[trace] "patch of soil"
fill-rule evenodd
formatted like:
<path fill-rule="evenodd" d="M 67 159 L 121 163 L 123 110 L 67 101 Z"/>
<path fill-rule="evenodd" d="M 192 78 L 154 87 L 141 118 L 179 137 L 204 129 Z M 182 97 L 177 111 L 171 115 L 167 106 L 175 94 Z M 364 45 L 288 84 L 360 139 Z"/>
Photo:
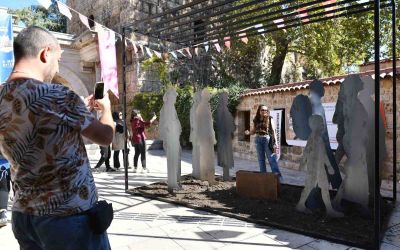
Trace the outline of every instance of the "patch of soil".
<path fill-rule="evenodd" d="M 341 218 L 330 218 L 325 215 L 325 211 L 316 211 L 312 214 L 306 214 L 295 211 L 296 204 L 299 200 L 303 187 L 282 184 L 280 190 L 280 197 L 279 201 L 258 200 L 242 197 L 237 194 L 235 180 L 224 182 L 217 177 L 217 184 L 210 186 L 205 182 L 194 179 L 190 176 L 183 176 L 181 180 L 182 189 L 176 191 L 172 194 L 167 191 L 167 184 L 164 182 L 157 183 L 129 190 L 130 194 L 143 196 L 194 208 L 201 209 L 227 216 L 252 222 L 271 226 L 337 242 L 360 247 L 365 247 L 372 245 L 374 237 L 374 227 L 372 213 L 368 215 L 362 215 L 357 208 L 351 207 L 345 211 L 345 217 Z M 392 210 L 392 206 L 389 202 L 382 200 L 381 205 L 382 221 L 386 223 Z"/>

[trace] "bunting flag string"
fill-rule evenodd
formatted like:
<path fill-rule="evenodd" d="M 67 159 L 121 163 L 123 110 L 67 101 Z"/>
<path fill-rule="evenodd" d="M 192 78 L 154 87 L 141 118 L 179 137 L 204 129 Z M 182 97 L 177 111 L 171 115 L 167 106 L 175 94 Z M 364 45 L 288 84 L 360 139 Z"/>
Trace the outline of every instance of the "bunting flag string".
<path fill-rule="evenodd" d="M 89 21 L 87 17 L 79 13 L 79 17 L 82 23 L 89 29 L 91 29 L 90 24 L 89 26 Z"/>
<path fill-rule="evenodd" d="M 70 20 L 72 20 L 72 14 L 69 8 L 69 7 L 62 3 L 58 1 L 57 2 L 58 8 L 61 14 L 63 14 L 65 16 Z"/>

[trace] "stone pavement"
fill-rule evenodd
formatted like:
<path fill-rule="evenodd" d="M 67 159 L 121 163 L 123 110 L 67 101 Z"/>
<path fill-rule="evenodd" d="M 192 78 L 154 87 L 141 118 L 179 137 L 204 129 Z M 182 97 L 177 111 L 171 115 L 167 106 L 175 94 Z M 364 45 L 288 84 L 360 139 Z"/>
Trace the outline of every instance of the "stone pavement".
<path fill-rule="evenodd" d="M 106 173 L 103 166 L 99 171 L 94 172 L 95 179 L 101 199 L 105 199 L 113 203 L 115 214 L 115 218 L 108 231 L 112 249 L 160 250 L 165 249 L 199 249 L 203 250 L 212 249 L 300 249 L 306 250 L 319 249 L 327 250 L 332 249 L 356 249 L 347 246 L 332 243 L 297 234 L 221 216 L 205 212 L 145 198 L 129 195 L 124 192 L 124 175 L 123 171 L 111 173 Z M 138 173 L 129 172 L 129 188 L 140 186 L 154 182 L 165 180 L 167 171 L 166 160 L 162 151 L 148 151 L 148 167 L 151 173 L 141 173 L 140 166 Z M 400 249 L 400 208 L 397 207 L 393 215 L 381 249 Z M 18 249 L 18 245 L 12 234 L 11 225 L 0 228 L 0 235 L 1 249 Z M 283 169 L 284 181 L 295 184 L 302 184 L 305 175 L 300 172 Z M 257 170 L 257 162 L 236 159 L 234 173 L 239 169 Z M 191 174 L 191 153 L 184 151 L 182 157 L 182 174 Z M 101 156 L 95 147 L 89 154 L 92 167 Z M 221 174 L 222 169 L 217 167 L 217 173 Z"/>

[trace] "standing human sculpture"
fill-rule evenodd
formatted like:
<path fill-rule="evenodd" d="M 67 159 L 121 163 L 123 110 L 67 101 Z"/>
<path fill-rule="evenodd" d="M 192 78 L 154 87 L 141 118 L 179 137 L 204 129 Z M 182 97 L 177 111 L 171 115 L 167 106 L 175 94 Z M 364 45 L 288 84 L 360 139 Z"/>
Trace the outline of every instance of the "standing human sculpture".
<path fill-rule="evenodd" d="M 218 132 L 218 145 L 217 143 L 218 161 L 219 165 L 223 168 L 223 180 L 226 181 L 230 179 L 229 174 L 229 169 L 234 167 L 234 161 L 232 144 L 232 140 L 234 133 L 235 129 L 235 125 L 233 117 L 228 108 L 228 92 L 223 92 L 219 94 L 219 103 L 217 109 L 217 122 L 216 124 Z"/>
<path fill-rule="evenodd" d="M 296 207 L 299 212 L 309 213 L 311 212 L 306 206 L 307 199 L 312 192 L 318 186 L 321 190 L 322 199 L 325 205 L 327 214 L 332 217 L 341 217 L 344 215 L 332 208 L 329 192 L 329 184 L 326 172 L 333 174 L 334 170 L 326 153 L 325 143 L 323 138 L 324 130 L 324 122 L 323 117 L 316 115 L 312 115 L 309 120 L 309 125 L 311 129 L 311 133 L 307 141 L 300 164 L 300 169 L 307 170 L 305 186 L 301 194 L 301 197 Z"/>
<path fill-rule="evenodd" d="M 173 192 L 174 189 L 180 189 L 181 163 L 181 151 L 180 142 L 179 138 L 182 131 L 181 125 L 178 118 L 175 106 L 177 95 L 175 88 L 170 88 L 168 89 L 163 98 L 164 103 L 161 110 L 160 115 L 160 119 L 159 130 L 160 138 L 163 142 L 163 146 L 165 151 L 167 155 L 168 183 L 168 188 L 169 192 Z"/>
<path fill-rule="evenodd" d="M 215 182 L 215 157 L 214 146 L 217 142 L 215 137 L 215 133 L 213 127 L 213 122 L 210 104 L 209 102 L 211 97 L 210 93 L 206 87 L 202 92 L 201 96 L 201 100 L 196 112 L 197 130 L 196 137 L 198 141 L 199 148 L 200 170 L 200 179 L 204 181 L 208 181 L 211 186 Z"/>
<path fill-rule="evenodd" d="M 190 136 L 190 141 L 192 144 L 192 165 L 193 169 L 192 172 L 192 176 L 195 178 L 200 179 L 200 164 L 199 151 L 199 147 L 197 135 L 198 134 L 196 114 L 197 109 L 200 103 L 201 97 L 201 91 L 197 91 L 194 95 L 193 105 L 192 106 L 190 112 L 190 123 L 191 127 Z"/>

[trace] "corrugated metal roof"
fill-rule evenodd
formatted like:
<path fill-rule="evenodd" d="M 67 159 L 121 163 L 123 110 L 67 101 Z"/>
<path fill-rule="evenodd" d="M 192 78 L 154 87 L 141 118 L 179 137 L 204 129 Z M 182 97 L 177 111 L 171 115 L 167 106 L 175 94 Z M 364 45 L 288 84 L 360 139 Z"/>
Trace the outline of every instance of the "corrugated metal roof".
<path fill-rule="evenodd" d="M 306 80 L 308 81 L 296 82 L 297 83 L 284 84 L 256 89 L 252 89 L 244 91 L 244 93 L 240 96 L 243 97 L 261 95 L 270 93 L 290 91 L 293 90 L 304 89 L 308 88 L 309 84 L 313 80 Z M 374 78 L 375 74 L 373 70 L 372 71 L 360 72 L 360 73 L 337 76 L 326 78 L 320 79 L 324 85 L 333 85 L 342 83 L 345 79 L 347 77 L 351 75 L 356 75 L 365 76 L 369 75 Z M 386 69 L 382 69 L 380 76 L 382 79 L 386 77 L 393 77 L 393 72 L 391 67 Z M 396 75 L 400 73 L 400 67 L 398 67 L 396 71 Z"/>

